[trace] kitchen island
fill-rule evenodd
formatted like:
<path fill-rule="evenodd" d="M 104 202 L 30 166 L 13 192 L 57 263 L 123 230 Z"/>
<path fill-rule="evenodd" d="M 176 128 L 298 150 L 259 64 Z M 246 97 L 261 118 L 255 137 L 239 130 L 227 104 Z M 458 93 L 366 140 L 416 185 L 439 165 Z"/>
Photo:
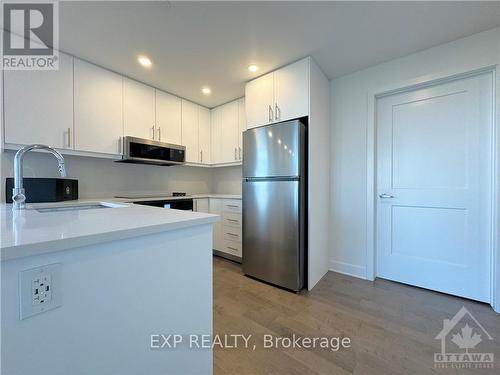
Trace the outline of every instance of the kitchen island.
<path fill-rule="evenodd" d="M 113 201 L 105 202 L 89 201 L 76 204 L 42 205 L 28 205 L 28 209 L 13 212 L 10 205 L 0 205 L 1 237 L 2 373 L 16 374 L 37 373 L 63 374 L 90 373 L 134 374 L 143 373 L 212 373 L 212 349 L 190 349 L 186 342 L 175 349 L 159 345 L 159 338 L 171 335 L 212 335 L 212 226 L 219 218 L 215 215 L 132 205 Z M 47 310 L 28 317 L 19 300 L 33 297 L 31 288 L 22 287 L 24 271 L 40 267 L 46 270 L 59 270 L 52 275 L 50 300 L 45 301 Z M 50 308 L 50 303 L 56 301 L 57 308 Z"/>

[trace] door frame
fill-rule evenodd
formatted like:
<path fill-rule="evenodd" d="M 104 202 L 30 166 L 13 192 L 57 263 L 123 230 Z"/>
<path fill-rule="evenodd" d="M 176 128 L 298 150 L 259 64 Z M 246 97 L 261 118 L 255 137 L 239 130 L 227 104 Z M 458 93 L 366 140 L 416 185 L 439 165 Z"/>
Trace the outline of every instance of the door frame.
<path fill-rule="evenodd" d="M 490 277 L 491 285 L 490 304 L 496 312 L 500 313 L 500 235 L 494 228 L 500 228 L 500 124 L 500 82 L 499 75 L 500 64 L 480 67 L 472 67 L 468 71 L 440 72 L 401 82 L 396 82 L 367 92 L 367 132 L 366 136 L 367 144 L 367 165 L 366 169 L 367 185 L 366 198 L 367 202 L 366 219 L 367 232 L 366 243 L 366 279 L 374 281 L 376 273 L 376 238 L 377 228 L 376 169 L 377 157 L 376 153 L 377 131 L 377 100 L 381 97 L 415 90 L 486 73 L 492 73 L 492 171 L 491 201 L 493 207 L 491 217 L 491 264 Z"/>

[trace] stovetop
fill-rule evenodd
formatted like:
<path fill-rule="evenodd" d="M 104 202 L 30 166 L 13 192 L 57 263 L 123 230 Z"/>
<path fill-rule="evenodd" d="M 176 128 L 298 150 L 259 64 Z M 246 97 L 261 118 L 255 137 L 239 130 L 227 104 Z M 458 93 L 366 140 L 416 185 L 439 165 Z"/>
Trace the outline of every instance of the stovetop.
<path fill-rule="evenodd" d="M 124 194 L 116 195 L 115 198 L 133 199 L 152 198 L 160 198 L 181 197 L 185 197 L 188 195 L 184 192 L 171 192 L 173 193 L 169 193 L 161 194 L 162 193 L 149 195 L 147 194 Z"/>

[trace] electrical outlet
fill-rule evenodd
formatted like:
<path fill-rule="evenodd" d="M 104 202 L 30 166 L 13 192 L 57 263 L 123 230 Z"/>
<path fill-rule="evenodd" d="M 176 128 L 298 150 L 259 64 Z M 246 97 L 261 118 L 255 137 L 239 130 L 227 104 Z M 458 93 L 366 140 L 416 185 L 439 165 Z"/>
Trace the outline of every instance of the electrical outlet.
<path fill-rule="evenodd" d="M 61 272 L 61 264 L 53 264 L 23 271 L 19 273 L 20 317 L 21 320 L 29 317 L 61 306 L 60 290 Z"/>

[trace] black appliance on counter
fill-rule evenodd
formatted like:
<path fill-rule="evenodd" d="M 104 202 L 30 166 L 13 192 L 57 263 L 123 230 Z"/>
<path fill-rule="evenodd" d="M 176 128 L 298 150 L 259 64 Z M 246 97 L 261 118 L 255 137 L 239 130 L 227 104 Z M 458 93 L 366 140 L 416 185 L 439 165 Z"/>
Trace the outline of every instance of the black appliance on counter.
<path fill-rule="evenodd" d="M 23 180 L 24 190 L 25 188 L 26 203 L 34 203 L 55 202 L 73 200 L 78 200 L 78 180 L 74 179 L 58 178 L 33 178 L 25 177 Z M 12 190 L 14 186 L 14 178 L 8 177 L 10 178 L 6 178 L 6 203 L 12 203 Z"/>

